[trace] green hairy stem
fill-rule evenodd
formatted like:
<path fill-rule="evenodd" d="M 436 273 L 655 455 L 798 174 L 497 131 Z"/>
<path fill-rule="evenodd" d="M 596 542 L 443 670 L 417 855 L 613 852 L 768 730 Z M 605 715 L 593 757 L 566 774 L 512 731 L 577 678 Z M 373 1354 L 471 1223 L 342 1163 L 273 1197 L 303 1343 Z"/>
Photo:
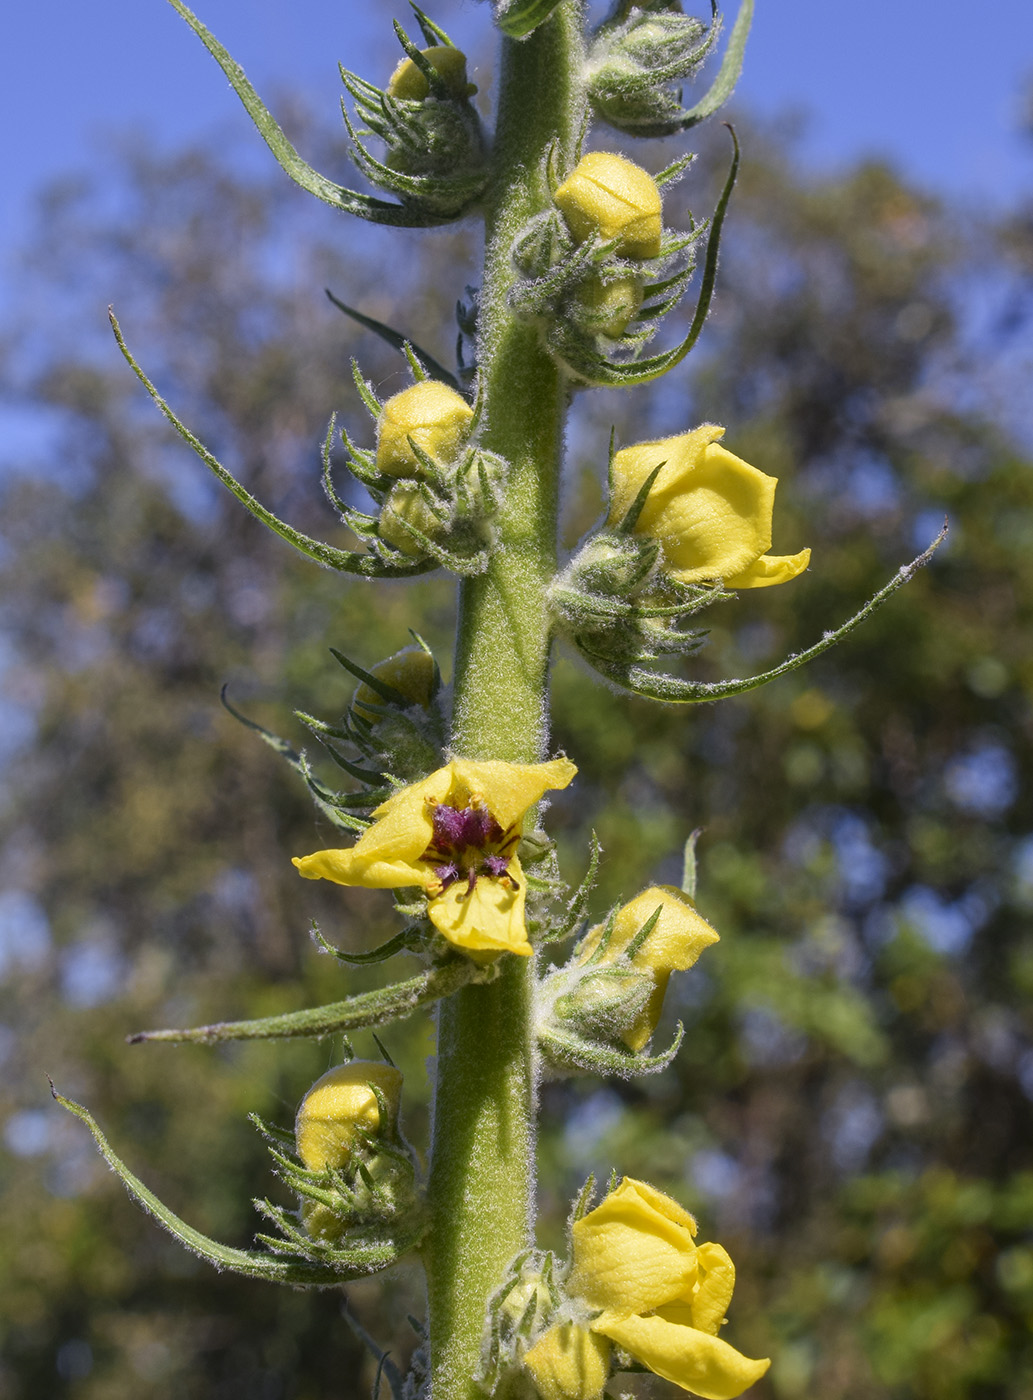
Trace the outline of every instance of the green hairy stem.
<path fill-rule="evenodd" d="M 567 387 L 562 372 L 543 347 L 535 327 L 512 316 L 506 301 L 515 276 L 509 254 L 514 237 L 530 218 L 551 206 L 547 168 L 551 148 L 563 165 L 573 158 L 586 106 L 581 84 L 582 16 L 577 0 L 563 0 L 548 20 L 523 41 L 502 38 L 501 86 L 493 172 L 487 200 L 487 239 L 480 321 L 484 446 L 509 460 L 511 471 L 497 527 L 497 546 L 485 574 L 461 582 L 455 677 L 454 751 L 467 758 L 532 762 L 543 758 L 547 744 L 547 673 L 550 638 L 545 591 L 555 569 L 558 482 Z M 428 1261 L 434 1400 L 474 1400 L 487 1303 L 511 1258 L 528 1245 L 534 1186 L 534 1050 L 530 1022 L 533 961 L 508 957 L 499 978 L 489 986 L 467 987 L 440 1006 L 430 1197 L 432 1228 Z"/>

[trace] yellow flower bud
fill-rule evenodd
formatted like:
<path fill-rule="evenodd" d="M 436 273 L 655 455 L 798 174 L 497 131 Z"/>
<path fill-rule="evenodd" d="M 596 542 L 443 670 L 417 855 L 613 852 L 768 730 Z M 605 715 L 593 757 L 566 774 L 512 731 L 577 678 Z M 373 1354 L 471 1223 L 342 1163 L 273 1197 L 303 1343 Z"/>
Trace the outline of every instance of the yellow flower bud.
<path fill-rule="evenodd" d="M 437 461 L 449 463 L 459 455 L 470 429 L 473 410 L 463 397 L 440 381 L 426 380 L 417 383 L 387 400 L 379 417 L 376 470 L 393 477 L 417 477 L 420 473 L 420 465 L 407 439 L 411 436 L 421 449 Z"/>
<path fill-rule="evenodd" d="M 617 452 L 613 464 L 613 488 L 608 521 L 614 527 L 622 520 L 652 470 L 663 462 L 634 528 L 634 532 L 660 542 L 671 578 L 688 585 L 718 580 L 731 589 L 761 587 L 787 582 L 808 567 L 810 549 L 788 556 L 767 555 L 772 539 L 772 519 L 776 479 L 766 475 L 717 444 L 725 429 L 708 423 L 691 432 L 659 441 L 637 444 Z"/>
<path fill-rule="evenodd" d="M 401 1092 L 402 1075 L 395 1067 L 381 1062 L 354 1061 L 331 1070 L 314 1083 L 305 1096 L 298 1110 L 295 1127 L 297 1153 L 307 1169 L 319 1171 L 346 1166 L 358 1136 L 375 1135 L 391 1125 L 381 1122 L 381 1109 L 372 1085 L 379 1089 L 387 1101 L 392 1116 L 396 1115 Z"/>
<path fill-rule="evenodd" d="M 749 1359 L 717 1336 L 734 1290 L 735 1269 L 726 1251 L 716 1243 L 695 1244 L 696 1222 L 677 1202 L 645 1183 L 627 1177 L 572 1228 L 573 1266 L 566 1284 L 569 1295 L 584 1301 L 597 1314 L 589 1324 L 592 1331 L 613 1341 L 650 1370 L 703 1400 L 734 1400 L 766 1372 L 770 1361 Z"/>
<path fill-rule="evenodd" d="M 418 557 L 424 552 L 418 541 L 405 527 L 406 523 L 412 525 L 425 536 L 432 539 L 441 532 L 442 522 L 431 508 L 420 489 L 415 485 L 400 482 L 391 492 L 379 518 L 379 536 L 402 553 L 410 557 Z"/>
<path fill-rule="evenodd" d="M 607 1339 L 571 1322 L 565 1322 L 550 1327 L 524 1356 L 523 1363 L 529 1373 L 542 1400 L 600 1400 L 609 1373 L 610 1343 Z"/>
<path fill-rule="evenodd" d="M 622 1035 L 624 1042 L 636 1053 L 644 1047 L 654 1032 L 661 1013 L 667 985 L 672 972 L 692 967 L 704 949 L 718 941 L 719 935 L 697 912 L 690 898 L 674 886 L 655 886 L 648 889 L 618 910 L 611 937 L 599 961 L 603 964 L 611 963 L 625 953 L 641 929 L 659 908 L 660 913 L 657 922 L 631 960 L 632 968 L 652 973 L 654 989 L 641 1013 Z M 579 954 L 579 961 L 586 963 L 599 946 L 604 926 L 600 924 L 589 932 Z"/>
<path fill-rule="evenodd" d="M 556 191 L 555 198 L 575 239 L 581 243 L 597 234 L 606 242 L 619 237 L 616 253 L 627 258 L 644 259 L 658 257 L 661 249 L 661 197 L 657 185 L 646 171 L 619 155 L 594 151 L 585 156 L 567 179 Z"/>
<path fill-rule="evenodd" d="M 408 646 L 372 667 L 371 674 L 405 696 L 412 704 L 427 708 L 431 703 L 435 679 L 435 666 L 433 657 L 420 646 Z M 364 712 L 364 718 L 375 724 L 382 719 L 383 698 L 363 681 L 356 689 L 352 705 Z"/>
<path fill-rule="evenodd" d="M 604 283 L 600 278 L 592 278 L 580 291 L 577 300 L 578 321 L 587 329 L 614 339 L 623 335 L 630 321 L 638 313 L 643 301 L 642 281 L 638 277 L 628 276 Z"/>
<path fill-rule="evenodd" d="M 464 99 L 476 93 L 478 88 L 467 80 L 466 55 L 454 46 L 441 45 L 420 50 L 423 56 L 447 84 L 451 95 L 458 99 Z M 414 61 L 408 57 L 400 62 L 392 74 L 386 89 L 388 96 L 401 99 L 422 102 L 430 95 L 430 87 L 427 78 Z"/>

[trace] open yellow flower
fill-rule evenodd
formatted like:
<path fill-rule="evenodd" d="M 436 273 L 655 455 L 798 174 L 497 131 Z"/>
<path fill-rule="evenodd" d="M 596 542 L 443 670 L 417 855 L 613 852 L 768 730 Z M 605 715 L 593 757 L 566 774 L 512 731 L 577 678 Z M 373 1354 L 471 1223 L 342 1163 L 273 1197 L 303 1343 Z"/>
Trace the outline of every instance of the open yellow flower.
<path fill-rule="evenodd" d="M 566 758 L 539 764 L 514 764 L 498 761 L 476 762 L 457 758 L 419 782 L 401 789 L 374 811 L 375 822 L 350 849 L 321 851 L 292 861 L 304 877 L 369 888 L 421 887 L 427 894 L 430 921 L 454 945 L 472 954 L 510 952 L 531 955 L 524 921 L 525 883 L 516 850 L 521 838 L 523 816 L 549 790 L 567 787 L 577 770 Z"/>
<path fill-rule="evenodd" d="M 566 1285 L 569 1295 L 580 1299 L 597 1314 L 588 1322 L 589 1329 L 617 1344 L 652 1371 L 705 1400 L 734 1400 L 767 1371 L 770 1361 L 748 1359 L 717 1336 L 734 1288 L 735 1266 L 720 1244 L 695 1245 L 696 1221 L 673 1200 L 643 1182 L 626 1177 L 601 1203 L 573 1226 L 573 1265 Z"/>
<path fill-rule="evenodd" d="M 601 964 L 610 964 L 625 953 L 647 921 L 659 910 L 658 920 L 630 961 L 635 970 L 648 971 L 654 979 L 654 990 L 642 1011 L 622 1035 L 624 1042 L 636 1053 L 644 1047 L 654 1032 L 661 1013 L 665 994 L 671 973 L 692 967 L 704 949 L 719 940 L 719 935 L 697 912 L 691 899 L 677 887 L 654 885 L 618 910 L 611 936 L 599 960 Z M 579 960 L 583 964 L 593 956 L 601 941 L 604 925 L 598 925 L 589 932 L 580 950 Z"/>
<path fill-rule="evenodd" d="M 789 581 L 808 567 L 810 549 L 788 556 L 769 556 L 776 477 L 769 477 L 717 444 L 725 429 L 708 423 L 694 431 L 667 439 L 633 445 L 618 452 L 614 459 L 609 524 L 616 527 L 625 515 L 650 474 L 660 463 L 665 463 L 650 488 L 634 532 L 657 540 L 662 547 L 668 575 L 684 584 L 718 581 L 733 589 L 764 587 Z"/>

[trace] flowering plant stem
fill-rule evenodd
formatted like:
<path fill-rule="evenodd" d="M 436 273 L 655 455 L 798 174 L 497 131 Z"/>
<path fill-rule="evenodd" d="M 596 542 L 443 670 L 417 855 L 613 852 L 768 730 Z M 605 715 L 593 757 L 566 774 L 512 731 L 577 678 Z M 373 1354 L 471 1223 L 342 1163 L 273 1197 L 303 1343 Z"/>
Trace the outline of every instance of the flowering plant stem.
<path fill-rule="evenodd" d="M 550 18 L 523 41 L 502 38 L 501 82 L 492 176 L 486 200 L 486 247 L 480 318 L 480 374 L 483 420 L 482 445 L 511 463 L 506 493 L 497 524 L 497 544 L 486 573 L 461 582 L 455 676 L 453 750 L 466 758 L 534 762 L 544 757 L 547 742 L 549 622 L 544 591 L 555 570 L 558 480 L 568 388 L 562 371 L 544 348 L 535 325 L 514 318 L 507 301 L 515 276 L 510 251 L 516 235 L 530 218 L 552 207 L 547 168 L 552 147 L 565 168 L 578 141 L 586 106 L 582 83 L 582 14 L 578 0 L 562 0 Z M 535 1175 L 535 1051 L 530 1022 L 533 962 L 509 956 L 497 981 L 467 988 L 440 1004 L 430 1196 L 433 1223 L 427 1255 L 434 1400 L 473 1400 L 488 1298 L 514 1255 L 529 1244 Z"/>

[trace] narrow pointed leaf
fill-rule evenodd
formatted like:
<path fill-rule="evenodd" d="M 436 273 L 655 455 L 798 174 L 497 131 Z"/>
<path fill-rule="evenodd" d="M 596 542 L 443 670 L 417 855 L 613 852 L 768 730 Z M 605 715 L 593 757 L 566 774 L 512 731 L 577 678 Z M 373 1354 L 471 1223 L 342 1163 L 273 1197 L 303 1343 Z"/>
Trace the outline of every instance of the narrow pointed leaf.
<path fill-rule="evenodd" d="M 529 34 L 549 17 L 560 0 L 495 0 L 495 22 L 499 29 L 509 37 L 522 38 Z"/>
<path fill-rule="evenodd" d="M 708 91 L 701 100 L 685 112 L 679 123 L 680 129 L 687 130 L 704 120 L 718 110 L 732 94 L 741 73 L 745 48 L 753 18 L 754 0 L 741 0 L 739 11 L 727 44 L 721 66 Z"/>
<path fill-rule="evenodd" d="M 409 951 L 423 943 L 426 936 L 424 928 L 418 925 L 407 927 L 372 951 L 360 954 L 347 953 L 330 943 L 322 934 L 317 925 L 313 923 L 310 932 L 312 939 L 322 951 L 349 965 L 366 965 L 380 963 L 399 953 Z"/>
<path fill-rule="evenodd" d="M 833 646 L 860 625 L 898 589 L 906 583 L 928 562 L 947 534 L 947 525 L 922 554 L 905 566 L 854 615 L 838 628 L 825 634 L 820 641 L 804 651 L 788 658 L 778 666 L 756 676 L 715 682 L 693 682 L 660 673 L 654 673 L 635 665 L 624 667 L 593 652 L 589 658 L 602 675 L 620 686 L 642 696 L 670 703 L 707 703 L 727 696 L 746 693 L 800 668 Z"/>
<path fill-rule="evenodd" d="M 635 1075 L 659 1072 L 671 1062 L 680 1047 L 684 1034 L 684 1026 L 679 1021 L 672 1044 L 664 1051 L 656 1055 L 648 1055 L 586 1041 L 574 1035 L 566 1033 L 551 1025 L 540 1036 L 543 1054 L 548 1061 L 560 1070 L 575 1068 L 591 1073 L 613 1073 L 626 1078 Z"/>
<path fill-rule="evenodd" d="M 237 721 L 256 733 L 298 773 L 302 776 L 319 806 L 339 828 L 362 833 L 369 825 L 368 821 L 350 815 L 341 809 L 349 804 L 350 795 L 345 796 L 335 793 L 313 775 L 303 754 L 299 754 L 288 742 L 238 711 L 227 699 L 228 686 L 224 686 L 221 693 L 221 703 Z"/>
<path fill-rule="evenodd" d="M 303 534 L 281 520 L 259 502 L 208 450 L 175 414 L 129 351 L 114 311 L 109 308 L 109 318 L 116 340 L 125 359 L 158 408 L 178 433 L 217 477 L 254 517 L 306 556 L 327 567 L 340 571 L 367 576 L 388 576 L 401 577 L 426 571 L 426 565 L 421 561 L 395 567 L 381 563 L 372 556 L 341 550 Z"/>
<path fill-rule="evenodd" d="M 355 321 L 378 336 L 395 350 L 404 353 L 407 345 L 432 378 L 441 380 L 460 393 L 464 392 L 456 377 L 431 355 L 408 338 L 384 323 L 349 306 L 334 295 L 329 289 L 325 289 L 326 296 L 335 307 Z"/>
<path fill-rule="evenodd" d="M 371 222 L 401 227 L 418 227 L 434 225 L 445 221 L 421 209 L 380 200 L 337 185 L 317 172 L 302 159 L 262 101 L 238 63 L 181 0 L 168 1 L 194 31 L 222 69 L 268 147 L 287 175 L 303 189 L 330 205 Z"/>
<path fill-rule="evenodd" d="M 321 1038 L 334 1034 L 376 1026 L 401 1018 L 454 992 L 474 978 L 479 969 L 466 958 L 458 958 L 405 981 L 320 1007 L 245 1021 L 216 1023 L 187 1029 L 166 1029 L 136 1033 L 127 1039 L 132 1044 L 148 1041 L 187 1042 L 210 1044 L 231 1040 L 253 1039 Z"/>
<path fill-rule="evenodd" d="M 126 1166 L 114 1152 L 95 1120 L 86 1108 L 62 1096 L 51 1086 L 56 1102 L 87 1125 L 102 1155 L 136 1201 L 182 1244 L 220 1269 L 226 1269 L 246 1276 L 294 1285 L 335 1286 L 348 1279 L 360 1277 L 371 1271 L 369 1267 L 354 1272 L 295 1258 L 226 1246 L 209 1238 L 186 1223 L 159 1200 Z"/>

